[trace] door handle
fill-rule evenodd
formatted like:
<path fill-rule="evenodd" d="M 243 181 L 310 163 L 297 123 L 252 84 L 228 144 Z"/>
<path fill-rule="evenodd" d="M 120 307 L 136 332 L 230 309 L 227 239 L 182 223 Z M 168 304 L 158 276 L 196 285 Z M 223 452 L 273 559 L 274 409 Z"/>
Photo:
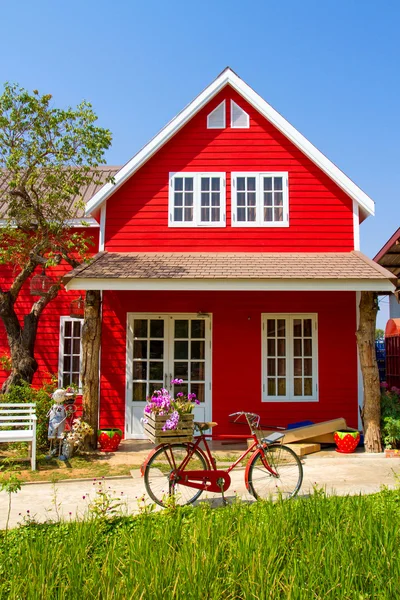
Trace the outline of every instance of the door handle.
<path fill-rule="evenodd" d="M 165 373 L 164 380 L 164 388 L 167 389 L 168 383 L 168 377 L 167 373 Z"/>

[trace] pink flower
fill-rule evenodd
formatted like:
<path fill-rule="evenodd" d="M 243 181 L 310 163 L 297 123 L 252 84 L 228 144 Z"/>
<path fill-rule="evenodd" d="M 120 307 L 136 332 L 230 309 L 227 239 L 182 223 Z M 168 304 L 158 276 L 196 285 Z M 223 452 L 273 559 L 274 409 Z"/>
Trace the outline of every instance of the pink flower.
<path fill-rule="evenodd" d="M 388 389 L 389 386 L 387 382 L 381 382 L 380 387 L 384 389 Z"/>

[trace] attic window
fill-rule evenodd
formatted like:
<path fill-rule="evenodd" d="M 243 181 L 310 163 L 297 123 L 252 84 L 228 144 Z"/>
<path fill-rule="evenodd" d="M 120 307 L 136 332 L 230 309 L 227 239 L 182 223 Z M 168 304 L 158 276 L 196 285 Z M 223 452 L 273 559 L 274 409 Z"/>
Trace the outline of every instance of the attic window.
<path fill-rule="evenodd" d="M 225 110 L 225 100 L 215 108 L 207 117 L 207 129 L 223 129 L 226 127 Z"/>
<path fill-rule="evenodd" d="M 249 115 L 239 106 L 231 99 L 231 128 L 249 128 Z"/>

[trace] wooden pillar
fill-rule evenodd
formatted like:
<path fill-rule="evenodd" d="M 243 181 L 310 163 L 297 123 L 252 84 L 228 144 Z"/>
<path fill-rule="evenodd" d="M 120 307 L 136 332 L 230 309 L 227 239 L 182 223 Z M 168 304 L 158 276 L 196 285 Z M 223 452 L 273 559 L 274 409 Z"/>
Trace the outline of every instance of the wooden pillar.
<path fill-rule="evenodd" d="M 364 427 L 364 440 L 366 452 L 382 452 L 380 421 L 381 409 L 380 388 L 379 373 L 376 359 L 375 342 L 376 317 L 378 308 L 377 293 L 362 291 L 359 308 L 359 324 L 357 332 L 357 341 L 364 387 L 364 402 L 362 414 L 362 418 Z"/>
<path fill-rule="evenodd" d="M 93 450 L 97 448 L 97 433 L 99 425 L 98 419 L 99 405 L 99 367 L 100 353 L 101 331 L 101 298 L 100 291 L 94 290 L 88 290 L 86 294 L 84 314 L 84 321 L 82 331 L 82 368 L 81 375 L 83 391 L 83 419 L 93 428 L 94 433 L 88 441 L 88 447 Z"/>

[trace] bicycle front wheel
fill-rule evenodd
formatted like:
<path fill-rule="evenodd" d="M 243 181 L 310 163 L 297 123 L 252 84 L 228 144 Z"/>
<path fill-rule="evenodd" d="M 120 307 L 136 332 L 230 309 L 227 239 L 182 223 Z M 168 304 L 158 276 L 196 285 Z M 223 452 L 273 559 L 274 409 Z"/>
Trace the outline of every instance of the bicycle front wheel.
<path fill-rule="evenodd" d="M 257 499 L 275 500 L 278 499 L 288 499 L 295 496 L 298 492 L 301 486 L 303 478 L 303 469 L 299 458 L 292 449 L 279 444 L 275 444 L 264 448 L 265 458 L 271 469 L 272 473 L 267 470 L 264 465 L 262 459 L 261 450 L 254 455 L 250 460 L 246 485 L 251 494 Z"/>
<path fill-rule="evenodd" d="M 186 458 L 190 449 L 190 445 L 182 443 L 180 444 L 165 444 L 160 447 L 151 458 L 146 466 L 144 474 L 144 481 L 146 490 L 152 500 L 162 507 L 166 507 L 171 500 L 175 505 L 179 505 L 183 506 L 194 502 L 199 498 L 203 491 L 181 485 L 178 480 L 174 481 L 173 474 L 180 466 Z M 184 470 L 208 470 L 208 464 L 203 454 L 196 448 L 186 465 Z"/>

